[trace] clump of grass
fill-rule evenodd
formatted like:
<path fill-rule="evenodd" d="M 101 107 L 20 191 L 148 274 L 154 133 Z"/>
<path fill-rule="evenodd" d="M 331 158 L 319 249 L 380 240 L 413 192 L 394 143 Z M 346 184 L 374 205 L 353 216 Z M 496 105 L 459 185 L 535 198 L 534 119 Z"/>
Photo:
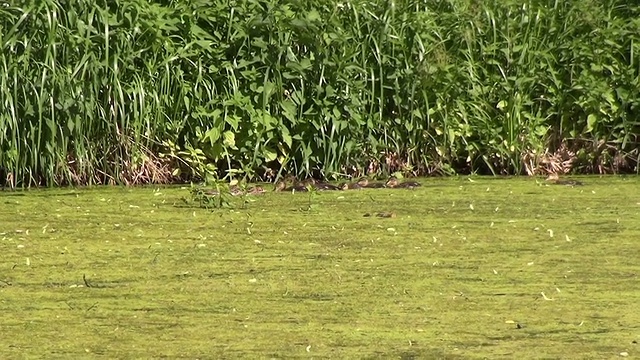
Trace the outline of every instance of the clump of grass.
<path fill-rule="evenodd" d="M 185 201 L 188 205 L 192 203 L 198 204 L 198 206 L 207 209 L 212 209 L 227 208 L 231 206 L 231 195 L 228 188 L 217 185 L 215 190 L 205 188 L 197 186 L 192 186 L 190 190 L 190 199 Z"/>

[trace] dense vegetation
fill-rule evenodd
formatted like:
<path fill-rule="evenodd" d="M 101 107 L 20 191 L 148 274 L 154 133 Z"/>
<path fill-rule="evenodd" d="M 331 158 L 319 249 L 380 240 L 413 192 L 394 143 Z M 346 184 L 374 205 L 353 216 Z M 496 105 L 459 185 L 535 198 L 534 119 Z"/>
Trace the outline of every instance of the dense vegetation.
<path fill-rule="evenodd" d="M 342 174 L 400 171 L 424 174 L 435 172 L 532 173 L 546 169 L 557 171 L 637 171 L 640 104 L 640 6 L 620 0 L 522 1 L 427 0 L 423 1 L 287 1 L 243 0 L 221 1 L 68 0 L 18 1 L 0 0 L 0 168 L 2 181 L 19 185 L 164 182 L 204 175 L 268 178 L 282 172 L 330 177 Z"/>

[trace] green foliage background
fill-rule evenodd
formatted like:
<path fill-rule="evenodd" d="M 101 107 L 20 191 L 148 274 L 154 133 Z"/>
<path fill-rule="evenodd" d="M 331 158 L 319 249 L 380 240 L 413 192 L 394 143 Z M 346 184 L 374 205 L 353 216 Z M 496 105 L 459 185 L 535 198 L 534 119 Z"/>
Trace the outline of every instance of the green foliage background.
<path fill-rule="evenodd" d="M 524 154 L 538 154 L 565 145 L 575 150 L 580 170 L 637 171 L 640 122 L 640 6 L 620 0 L 526 1 L 423 0 L 391 1 L 282 1 L 250 0 L 110 1 L 66 0 L 18 1 L 0 0 L 0 174 L 19 185 L 159 182 L 208 174 L 263 178 L 276 172 L 333 177 L 346 173 L 406 170 L 418 174 L 463 172 L 524 173 Z"/>

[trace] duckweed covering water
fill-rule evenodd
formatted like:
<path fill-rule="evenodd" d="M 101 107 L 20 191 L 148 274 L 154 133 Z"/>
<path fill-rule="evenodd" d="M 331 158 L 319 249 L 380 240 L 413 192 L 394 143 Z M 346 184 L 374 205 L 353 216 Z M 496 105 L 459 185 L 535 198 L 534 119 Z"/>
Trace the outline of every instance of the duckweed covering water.
<path fill-rule="evenodd" d="M 0 193 L 0 310 L 2 314 L 0 358 L 30 357 L 63 358 L 97 357 L 276 358 L 540 358 L 607 358 L 640 353 L 640 288 L 638 284 L 640 245 L 640 181 L 636 178 L 583 178 L 585 187 L 546 186 L 530 178 L 427 179 L 419 190 L 370 190 L 320 193 L 309 200 L 309 194 L 270 193 L 257 198 L 244 209 L 211 211 L 186 207 L 180 200 L 189 190 L 178 188 L 108 188 Z M 396 215 L 385 219 L 372 215 L 383 211 Z"/>

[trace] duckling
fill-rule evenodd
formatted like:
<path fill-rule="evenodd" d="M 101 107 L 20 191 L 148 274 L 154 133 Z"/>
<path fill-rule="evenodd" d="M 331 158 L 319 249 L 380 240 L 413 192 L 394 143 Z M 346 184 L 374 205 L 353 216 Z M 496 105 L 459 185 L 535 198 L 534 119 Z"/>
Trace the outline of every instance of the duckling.
<path fill-rule="evenodd" d="M 300 191 L 304 191 L 303 187 L 296 185 L 288 186 L 286 182 L 284 181 L 278 181 L 275 185 L 273 191 L 276 192 L 281 192 Z"/>
<path fill-rule="evenodd" d="M 315 181 L 314 179 L 306 179 L 302 181 L 298 181 L 294 178 L 293 184 L 290 188 L 291 191 L 301 192 L 305 192 L 309 191 L 309 187 L 314 187 L 314 185 L 313 185 Z"/>
<path fill-rule="evenodd" d="M 338 186 L 329 183 L 323 182 L 316 182 L 314 185 L 315 189 L 319 191 L 331 191 L 342 190 L 342 188 Z"/>
<path fill-rule="evenodd" d="M 320 191 L 335 191 L 342 190 L 341 188 L 335 185 L 327 183 L 319 183 L 321 184 L 316 184 L 316 189 Z"/>
<path fill-rule="evenodd" d="M 243 194 L 244 192 L 242 189 L 237 186 L 231 186 L 228 193 L 233 196 L 238 196 Z M 220 191 L 216 189 L 210 189 L 205 191 L 204 190 L 204 194 L 208 196 L 217 196 L 221 194 L 221 191 Z M 223 194 L 226 191 L 222 191 Z"/>
<path fill-rule="evenodd" d="M 341 190 L 345 190 L 362 189 L 362 187 L 358 182 L 354 183 L 350 183 L 344 182 L 338 185 L 338 186 Z"/>
<path fill-rule="evenodd" d="M 399 184 L 397 187 L 400 188 L 414 189 L 418 187 L 423 186 L 419 183 L 414 181 L 407 181 Z"/>
<path fill-rule="evenodd" d="M 267 191 L 261 186 L 255 186 L 247 192 L 247 194 L 254 195 L 261 195 L 265 193 Z"/>
<path fill-rule="evenodd" d="M 393 176 L 389 178 L 389 179 L 385 185 L 389 188 L 402 188 L 413 189 L 421 186 L 421 184 L 417 182 L 413 181 L 407 181 L 400 183 L 396 177 Z"/>
<path fill-rule="evenodd" d="M 287 189 L 287 185 L 285 181 L 281 180 L 275 184 L 273 191 L 275 192 L 279 192 L 284 191 Z"/>
<path fill-rule="evenodd" d="M 233 196 L 239 196 L 244 194 L 245 192 L 243 189 L 238 186 L 234 185 L 229 188 L 229 193 Z"/>
<path fill-rule="evenodd" d="M 382 183 L 376 182 L 369 182 L 369 180 L 367 178 L 363 177 L 362 179 L 361 177 L 357 183 L 359 185 L 363 188 L 383 188 L 386 186 Z"/>
<path fill-rule="evenodd" d="M 386 187 L 389 188 L 394 188 L 398 187 L 400 183 L 399 182 L 397 178 L 392 176 L 388 180 L 385 184 Z"/>
<path fill-rule="evenodd" d="M 547 181 L 551 183 L 556 185 L 575 186 L 581 186 L 584 184 L 581 182 L 576 180 L 572 180 L 568 179 L 564 180 L 559 179 L 559 176 L 555 173 L 551 174 L 550 174 L 546 180 Z"/>
<path fill-rule="evenodd" d="M 302 181 L 301 184 L 304 185 L 304 186 L 306 190 L 309 186 L 317 191 L 327 191 L 342 190 L 341 188 L 335 185 L 325 182 L 317 180 L 313 178 L 309 178 Z"/>
<path fill-rule="evenodd" d="M 208 196 L 216 196 L 220 194 L 221 193 L 217 190 L 213 189 L 210 189 L 205 191 L 204 190 L 204 194 Z"/>
<path fill-rule="evenodd" d="M 278 181 L 274 187 L 274 192 L 291 191 L 297 191 L 301 192 L 308 191 L 308 190 L 305 183 L 304 185 L 304 181 L 302 182 L 297 182 L 294 177 L 293 183 L 291 186 L 287 186 L 287 181 L 283 180 Z"/>

